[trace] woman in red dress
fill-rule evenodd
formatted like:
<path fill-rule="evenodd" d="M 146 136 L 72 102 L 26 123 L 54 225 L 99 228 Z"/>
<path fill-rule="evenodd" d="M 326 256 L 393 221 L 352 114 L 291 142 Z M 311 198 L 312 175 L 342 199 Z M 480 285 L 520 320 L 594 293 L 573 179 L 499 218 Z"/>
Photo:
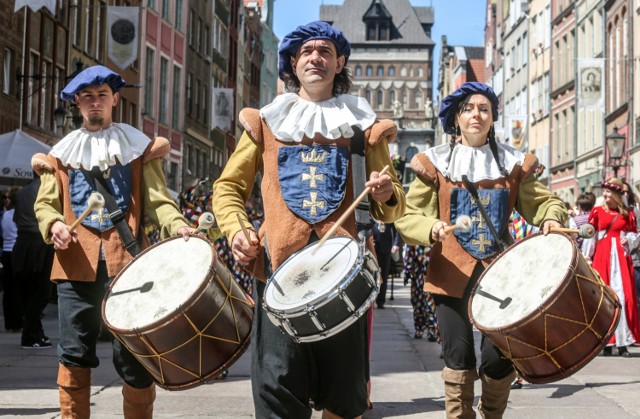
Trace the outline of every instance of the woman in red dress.
<path fill-rule="evenodd" d="M 602 355 L 611 356 L 613 345 L 617 346 L 619 355 L 626 357 L 630 356 L 626 347 L 640 340 L 640 324 L 638 318 L 637 296 L 635 286 L 634 272 L 629 252 L 625 249 L 627 232 L 637 233 L 635 215 L 632 211 L 628 211 L 622 200 L 623 184 L 619 179 L 614 178 L 602 183 L 604 201 L 602 205 L 593 208 L 589 217 L 589 223 L 593 225 L 598 232 L 598 238 L 592 263 L 593 268 L 599 273 L 605 283 L 615 291 L 620 300 L 622 307 L 619 323 L 614 334 Z"/>

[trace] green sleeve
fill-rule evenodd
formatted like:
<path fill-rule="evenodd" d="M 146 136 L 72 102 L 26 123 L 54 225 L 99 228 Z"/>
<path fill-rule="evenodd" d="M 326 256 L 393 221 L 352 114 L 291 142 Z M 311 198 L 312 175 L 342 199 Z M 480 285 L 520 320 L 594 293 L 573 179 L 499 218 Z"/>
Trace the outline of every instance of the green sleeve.
<path fill-rule="evenodd" d="M 35 214 L 38 221 L 40 233 L 46 243 L 51 244 L 50 231 L 52 225 L 57 221 L 66 222 L 62 213 L 62 203 L 60 199 L 60 192 L 56 178 L 53 173 L 45 172 L 40 177 L 41 183 L 38 192 L 34 207 Z"/>
<path fill-rule="evenodd" d="M 568 215 L 562 200 L 550 191 L 531 174 L 524 179 L 519 188 L 516 209 L 524 218 L 529 223 L 536 226 L 541 226 L 545 220 L 554 220 L 563 225 L 567 224 Z"/>
<path fill-rule="evenodd" d="M 394 190 L 392 198 L 384 204 L 376 201 L 371 200 L 371 212 L 373 217 L 378 220 L 387 223 L 391 223 L 401 217 L 405 210 L 405 194 L 401 183 L 397 178 L 390 156 L 386 139 L 383 139 L 373 146 L 367 147 L 366 158 L 367 181 L 372 171 L 381 171 L 387 164 L 390 168 L 388 172 L 393 182 Z"/>
<path fill-rule="evenodd" d="M 231 241 L 237 232 L 241 230 L 236 214 L 240 214 L 246 227 L 254 230 L 246 215 L 245 205 L 251 194 L 256 176 L 261 169 L 262 163 L 260 148 L 245 131 L 241 137 L 235 150 L 229 159 L 220 177 L 214 184 L 212 204 L 217 223 L 223 234 Z"/>
<path fill-rule="evenodd" d="M 184 226 L 188 226 L 178 207 L 169 194 L 167 190 L 166 183 L 162 170 L 161 159 L 152 159 L 143 165 L 142 173 L 143 181 L 142 189 L 143 197 L 143 206 L 145 213 L 154 224 L 159 225 L 162 239 L 177 235 L 177 231 Z"/>
<path fill-rule="evenodd" d="M 432 245 L 431 232 L 434 224 L 439 220 L 438 207 L 438 197 L 437 190 L 432 182 L 424 180 L 420 178 L 416 178 L 411 184 L 406 197 L 406 210 L 403 216 L 395 222 L 396 229 L 400 234 L 406 244 L 413 245 Z"/>

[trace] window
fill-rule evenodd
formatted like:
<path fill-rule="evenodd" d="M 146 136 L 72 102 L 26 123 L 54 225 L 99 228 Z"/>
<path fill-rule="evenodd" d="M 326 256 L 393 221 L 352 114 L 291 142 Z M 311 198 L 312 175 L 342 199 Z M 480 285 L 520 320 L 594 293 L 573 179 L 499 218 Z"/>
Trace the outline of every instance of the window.
<path fill-rule="evenodd" d="M 358 65 L 355 70 L 355 75 L 358 76 L 362 76 L 362 70 L 361 66 Z"/>
<path fill-rule="evenodd" d="M 377 69 L 377 76 L 379 77 L 383 77 L 384 75 L 384 68 L 382 66 L 378 66 Z"/>
<path fill-rule="evenodd" d="M 161 14 L 162 12 L 162 17 L 164 20 L 169 22 L 170 20 L 170 4 L 169 0 L 162 0 L 162 9 Z"/>
<path fill-rule="evenodd" d="M 395 90 L 392 90 L 389 92 L 390 102 L 392 106 L 395 101 L 396 99 L 396 94 Z"/>
<path fill-rule="evenodd" d="M 194 10 L 190 10 L 189 12 L 188 35 L 188 42 L 191 47 L 195 47 L 195 14 Z"/>
<path fill-rule="evenodd" d="M 390 68 L 389 66 L 388 72 L 389 76 L 393 77 L 394 75 L 395 77 L 395 67 L 391 66 Z"/>
<path fill-rule="evenodd" d="M 180 129 L 179 124 L 180 98 L 181 86 L 180 82 L 181 74 L 181 68 L 177 66 L 174 66 L 173 81 L 172 111 L 172 128 L 175 130 Z"/>
<path fill-rule="evenodd" d="M 150 9 L 155 10 L 156 6 L 156 4 L 155 0 L 148 0 L 147 5 Z"/>
<path fill-rule="evenodd" d="M 376 27 L 374 23 L 368 23 L 367 26 L 367 40 L 375 40 L 376 38 Z"/>
<path fill-rule="evenodd" d="M 74 24 L 73 29 L 73 39 L 74 45 L 79 46 L 81 45 L 82 35 L 82 15 L 85 9 L 82 4 L 84 0 L 78 0 L 77 7 L 71 9 L 73 14 L 73 20 Z"/>
<path fill-rule="evenodd" d="M 48 98 L 49 87 L 49 83 L 44 82 L 40 86 L 40 92 L 39 90 L 40 98 L 39 123 L 40 128 L 47 130 L 47 129 L 51 129 L 50 125 L 51 117 L 51 106 L 47 106 Z M 41 75 L 45 77 L 49 75 L 51 67 L 51 62 L 44 60 L 42 60 Z M 48 80 L 45 78 L 43 78 L 43 80 Z"/>
<path fill-rule="evenodd" d="M 422 108 L 423 102 L 423 95 L 422 90 L 419 90 L 415 92 L 415 108 L 419 109 Z"/>
<path fill-rule="evenodd" d="M 145 108 L 144 110 L 147 115 L 153 116 L 154 90 L 155 83 L 154 81 L 155 59 L 155 51 L 151 48 L 147 47 L 146 60 L 145 87 L 144 104 Z"/>
<path fill-rule="evenodd" d="M 193 91 L 193 76 L 190 72 L 187 76 L 186 95 L 187 115 L 192 115 L 193 109 L 193 99 L 192 95 Z"/>
<path fill-rule="evenodd" d="M 371 92 L 370 90 L 366 90 L 365 93 L 365 98 L 370 104 L 371 100 Z"/>
<path fill-rule="evenodd" d="M 169 95 L 168 86 L 168 76 L 169 78 L 168 69 L 169 64 L 168 61 L 165 57 L 161 57 L 160 70 L 160 78 L 159 99 L 158 118 L 158 122 L 166 124 L 168 121 L 168 93 Z"/>
<path fill-rule="evenodd" d="M 201 81 L 197 79 L 196 78 L 195 85 L 194 96 L 195 100 L 194 107 L 194 113 L 193 115 L 197 120 L 200 116 L 200 103 Z"/>
<path fill-rule="evenodd" d="M 175 0 L 175 20 L 174 25 L 176 30 L 181 30 L 182 28 L 182 7 L 183 1 L 181 0 Z"/>
<path fill-rule="evenodd" d="M 366 76 L 372 76 L 373 74 L 373 68 L 371 66 L 367 66 L 366 71 Z"/>
<path fill-rule="evenodd" d="M 379 107 L 383 107 L 383 92 L 380 88 L 377 92 L 377 106 Z"/>
<path fill-rule="evenodd" d="M 11 82 L 13 71 L 14 51 L 10 49 L 5 47 L 4 49 L 3 64 L 2 92 L 7 95 L 11 94 L 12 87 Z"/>

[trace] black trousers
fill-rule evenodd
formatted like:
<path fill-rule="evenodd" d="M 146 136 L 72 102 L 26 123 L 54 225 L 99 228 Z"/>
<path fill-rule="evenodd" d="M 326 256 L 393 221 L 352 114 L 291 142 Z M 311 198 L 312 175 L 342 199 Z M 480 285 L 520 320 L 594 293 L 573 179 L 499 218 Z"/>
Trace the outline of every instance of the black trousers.
<path fill-rule="evenodd" d="M 263 296 L 266 285 L 259 281 L 255 281 L 254 298 L 256 305 L 253 322 L 252 337 L 252 386 L 256 418 L 311 418 L 311 402 L 316 410 L 326 409 L 345 418 L 355 417 L 363 414 L 368 406 L 367 384 L 369 371 L 367 315 L 363 316 L 349 327 L 336 335 L 317 342 L 297 343 L 270 321 L 263 307 Z"/>
<path fill-rule="evenodd" d="M 22 294 L 20 284 L 13 271 L 12 252 L 3 251 L 1 257 L 3 268 L 2 287 L 3 285 L 3 301 L 4 327 L 8 330 L 19 330 L 22 326 Z"/>
<path fill-rule="evenodd" d="M 96 354 L 96 346 L 101 325 L 101 304 L 110 280 L 107 275 L 106 262 L 99 262 L 96 282 L 64 281 L 58 283 L 58 305 L 60 328 L 60 342 L 58 346 L 59 362 L 64 365 L 88 368 L 96 368 L 99 364 L 99 359 Z M 122 344 L 119 340 L 113 339 L 113 363 L 118 374 L 126 383 L 136 388 L 145 388 L 153 383 L 150 374 Z"/>
<path fill-rule="evenodd" d="M 433 294 L 437 314 L 438 324 L 442 340 L 443 357 L 446 367 L 455 370 L 468 370 L 477 368 L 477 363 L 474 342 L 473 329 L 468 312 L 468 304 L 471 292 L 484 269 L 481 263 L 477 264 L 462 298 L 439 295 Z M 489 340 L 482 336 L 480 346 L 480 352 L 481 358 L 479 372 L 493 379 L 502 379 L 511 373 L 514 369 L 513 364 L 501 354 L 500 350 Z"/>

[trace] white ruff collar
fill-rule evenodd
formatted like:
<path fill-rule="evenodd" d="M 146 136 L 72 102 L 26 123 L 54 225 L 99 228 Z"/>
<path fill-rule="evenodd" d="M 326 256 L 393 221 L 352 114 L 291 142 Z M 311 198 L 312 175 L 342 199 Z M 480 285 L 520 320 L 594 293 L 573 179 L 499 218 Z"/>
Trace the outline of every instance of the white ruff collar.
<path fill-rule="evenodd" d="M 265 121 L 271 131 L 278 140 L 290 142 L 301 142 L 304 137 L 313 138 L 317 133 L 327 139 L 334 140 L 341 138 L 351 138 L 354 134 L 351 126 L 356 125 L 363 130 L 369 128 L 376 120 L 375 112 L 364 98 L 345 94 L 320 102 L 310 102 L 301 98 L 296 93 L 286 93 L 276 97 L 271 103 L 260 110 L 260 115 Z"/>
<path fill-rule="evenodd" d="M 461 144 L 457 144 L 452 152 L 450 162 L 448 159 L 450 148 L 449 144 L 443 144 L 425 151 L 425 153 L 438 170 L 446 177 L 454 182 L 458 182 L 462 181 L 462 175 L 466 175 L 471 182 L 478 182 L 482 180 L 493 180 L 505 177 L 500 171 L 491 151 L 489 144 L 478 147 L 472 147 Z M 519 151 L 505 144 L 497 143 L 499 160 L 507 172 L 511 173 L 515 165 L 523 165 L 525 155 Z"/>
<path fill-rule="evenodd" d="M 89 170 L 94 167 L 98 167 L 103 171 L 116 164 L 116 159 L 124 166 L 142 155 L 151 141 L 145 134 L 130 125 L 119 123 L 113 123 L 107 128 L 96 131 L 89 131 L 83 128 L 71 132 L 52 148 L 50 153 L 61 161 L 63 165 L 72 167 L 76 169 L 82 168 Z"/>

